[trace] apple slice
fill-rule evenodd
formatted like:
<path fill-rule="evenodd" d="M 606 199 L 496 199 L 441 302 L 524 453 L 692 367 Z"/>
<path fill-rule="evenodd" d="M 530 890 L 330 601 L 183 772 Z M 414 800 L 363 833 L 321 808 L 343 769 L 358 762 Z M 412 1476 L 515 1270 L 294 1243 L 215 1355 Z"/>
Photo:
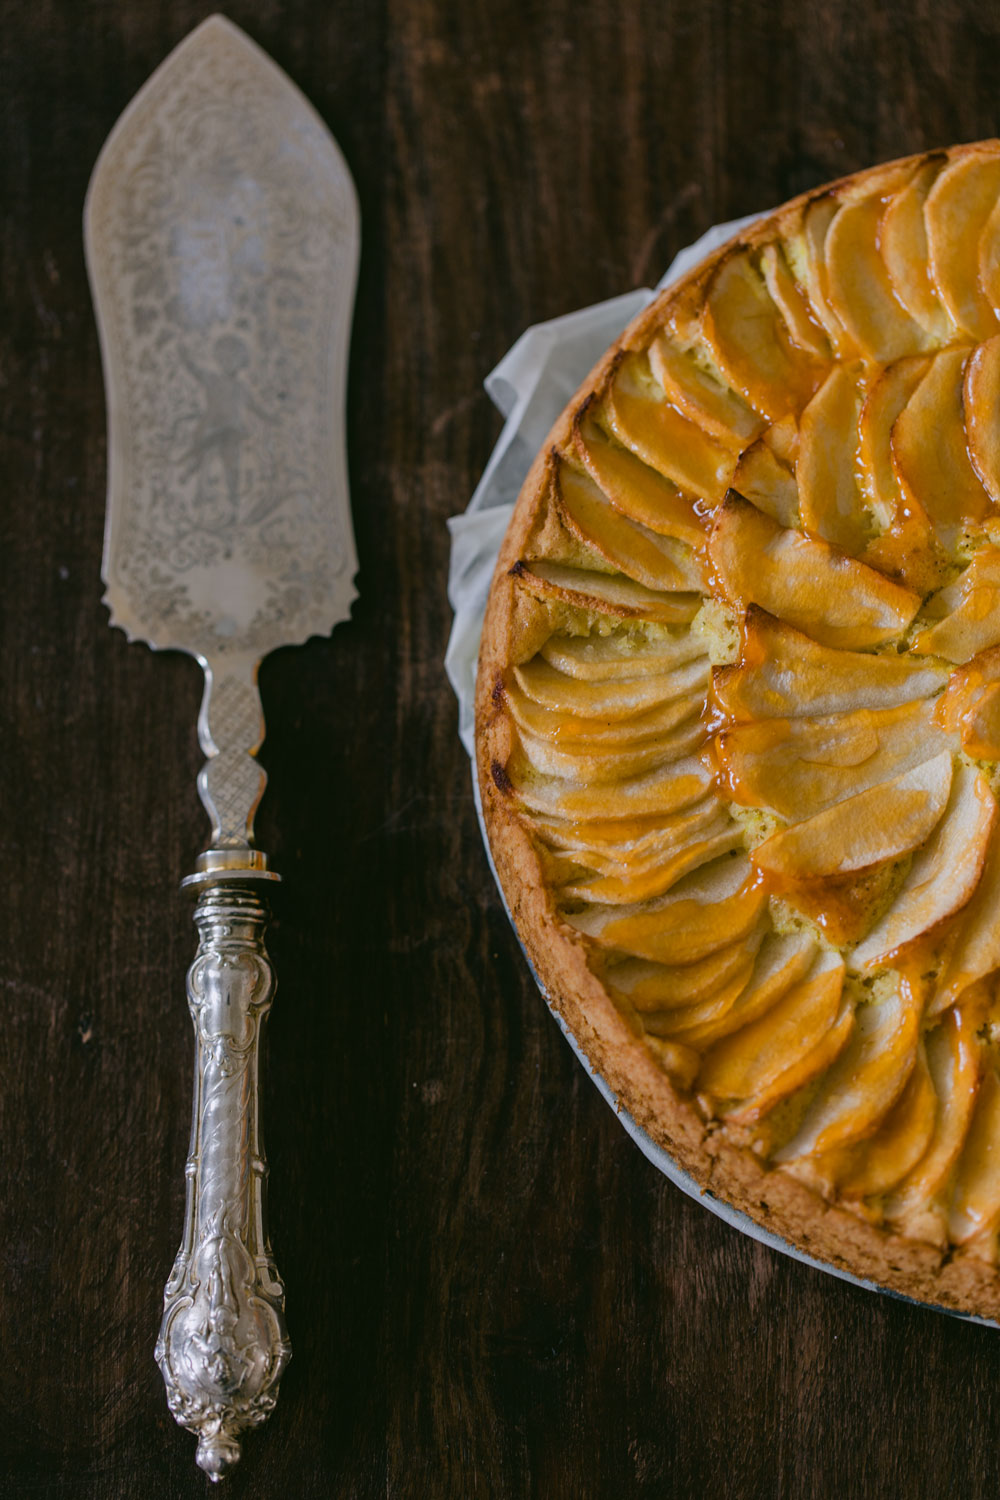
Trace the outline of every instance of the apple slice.
<path fill-rule="evenodd" d="M 798 489 L 794 472 L 781 461 L 765 438 L 757 439 L 741 456 L 733 476 L 733 489 L 751 501 L 757 509 L 770 516 L 782 526 L 791 527 L 797 526 L 799 519 Z"/>
<path fill-rule="evenodd" d="M 700 589 L 704 582 L 702 569 L 691 550 L 628 518 L 614 507 L 585 471 L 576 471 L 564 463 L 560 466 L 557 484 L 558 508 L 567 530 L 592 547 L 614 567 L 650 589 L 678 592 Z"/>
<path fill-rule="evenodd" d="M 690 757 L 705 744 L 705 727 L 695 714 L 670 732 L 661 734 L 651 739 L 607 745 L 579 743 L 564 749 L 548 740 L 521 730 L 519 737 L 521 752 L 534 771 L 545 776 L 562 778 L 573 783 L 591 782 L 596 786 L 603 786 L 646 773 L 661 765 L 673 765 Z"/>
<path fill-rule="evenodd" d="M 690 696 L 707 688 L 710 669 L 707 656 L 699 656 L 660 675 L 628 677 L 598 681 L 581 681 L 556 670 L 543 659 L 536 658 L 514 668 L 515 681 L 527 698 L 536 704 L 571 718 L 600 719 L 607 721 L 620 720 L 648 711 L 658 705 Z"/>
<path fill-rule="evenodd" d="M 985 723 L 991 718 L 989 704 L 991 691 L 1000 683 L 1000 646 L 994 646 L 983 651 L 955 670 L 945 691 L 937 701 L 934 712 L 935 722 L 947 732 L 959 732 L 964 746 L 967 742 L 967 732 L 977 721 L 978 711 L 986 699 Z M 1000 758 L 987 755 L 973 758 Z"/>
<path fill-rule="evenodd" d="M 533 821 L 533 829 L 551 848 L 568 853 L 584 852 L 593 869 L 605 873 L 617 874 L 653 865 L 680 842 L 689 841 L 693 836 L 715 831 L 720 817 L 725 817 L 725 809 L 713 790 L 695 804 L 670 817 L 615 820 L 574 821 L 537 816 Z"/>
<path fill-rule="evenodd" d="M 724 1112 L 727 1121 L 737 1125 L 751 1124 L 770 1113 L 799 1091 L 807 1088 L 828 1071 L 849 1042 L 855 1026 L 854 1008 L 848 1000 L 842 1000 L 834 1022 L 820 1037 L 813 1047 L 797 1056 L 789 1066 L 748 1099 Z"/>
<path fill-rule="evenodd" d="M 874 967 L 957 911 L 969 900 L 981 878 L 997 809 L 987 778 L 963 763 L 955 773 L 950 804 L 934 835 L 916 857 L 892 905 L 850 957 L 855 970 Z"/>
<path fill-rule="evenodd" d="M 931 272 L 940 298 L 957 327 L 977 340 L 987 339 L 998 331 L 998 318 L 983 293 L 980 277 L 979 239 L 995 207 L 1000 189 L 1000 157 L 995 150 L 963 153 L 941 171 L 926 198 L 924 209 Z"/>
<path fill-rule="evenodd" d="M 705 543 L 705 525 L 694 504 L 676 485 L 638 458 L 627 448 L 609 441 L 593 422 L 580 423 L 579 418 L 573 433 L 573 450 L 592 480 L 608 499 L 613 507 L 631 520 L 658 534 L 675 538 L 697 549 Z"/>
<path fill-rule="evenodd" d="M 612 633 L 580 636 L 552 635 L 538 653 L 553 669 L 582 681 L 606 681 L 623 677 L 660 676 L 705 654 L 703 640 L 686 630 L 676 635 L 655 629 L 643 631 L 641 627 Z"/>
<path fill-rule="evenodd" d="M 568 719 L 554 710 L 541 707 L 525 696 L 516 685 L 507 690 L 506 699 L 512 718 L 523 733 L 569 753 L 604 748 L 636 747 L 668 734 L 693 717 L 697 719 L 704 705 L 704 694 L 687 695 L 664 702 L 644 713 L 608 721 L 583 715 Z"/>
<path fill-rule="evenodd" d="M 598 904 L 633 904 L 662 896 L 680 880 L 718 857 L 742 846 L 743 836 L 741 827 L 727 817 L 723 817 L 717 831 L 676 846 L 654 863 L 617 875 L 596 875 L 588 880 L 575 880 L 561 889 L 561 900 L 581 900 Z"/>
<path fill-rule="evenodd" d="M 949 1216 L 949 1239 L 959 1246 L 995 1226 L 1000 1218 L 1000 1082 L 993 1067 L 988 1067 L 981 1081 L 966 1138 L 956 1166 Z"/>
<path fill-rule="evenodd" d="M 718 366 L 732 387 L 764 418 L 773 421 L 805 405 L 820 379 L 826 364 L 792 342 L 785 323 L 746 251 L 736 248 L 722 259 L 708 283 L 702 319 L 702 330 Z"/>
<path fill-rule="evenodd" d="M 924 1155 L 932 1139 L 937 1113 L 937 1097 L 928 1067 L 923 1041 L 919 1041 L 912 1071 L 904 1089 L 873 1136 L 860 1144 L 832 1153 L 829 1163 L 824 1162 L 844 1197 L 862 1198 L 886 1193 L 897 1186 Z"/>
<path fill-rule="evenodd" d="M 851 1144 L 873 1135 L 903 1091 L 915 1065 L 919 1037 L 920 1005 L 906 987 L 901 985 L 882 1000 L 860 1007 L 855 1014 L 855 1030 L 846 1048 L 823 1081 L 794 1136 L 771 1159 L 776 1166 Z"/>
<path fill-rule="evenodd" d="M 931 662 L 916 661 L 894 654 L 876 655 L 838 650 L 817 644 L 807 636 L 753 606 L 745 614 L 741 660 L 737 665 L 713 669 L 712 698 L 729 719 L 736 722 L 761 719 L 826 715 L 865 708 L 878 709 L 901 705 L 937 693 L 947 680 L 947 670 Z"/>
<path fill-rule="evenodd" d="M 555 599 L 581 610 L 623 620 L 637 620 L 672 625 L 690 623 L 702 605 L 702 595 L 695 592 L 664 594 L 648 589 L 623 574 L 600 572 L 542 559 L 518 561 L 511 570 L 521 587 L 536 598 Z"/>
<path fill-rule="evenodd" d="M 1000 967 L 1000 840 L 995 835 L 991 840 L 980 881 L 961 917 L 956 941 L 939 978 L 936 992 L 928 1007 L 928 1014 L 937 1014 L 954 1004 L 971 985 Z"/>
<path fill-rule="evenodd" d="M 801 219 L 801 241 L 809 300 L 816 316 L 826 332 L 838 359 L 855 358 L 859 351 L 829 302 L 826 251 L 826 243 L 831 226 L 840 206 L 838 198 L 830 193 L 825 193 L 808 202 Z"/>
<path fill-rule="evenodd" d="M 760 434 L 763 424 L 757 413 L 734 391 L 710 374 L 698 360 L 694 351 L 679 344 L 665 332 L 660 332 L 653 340 L 649 348 L 650 367 L 668 401 L 683 415 L 724 446 L 738 453 Z"/>
<path fill-rule="evenodd" d="M 751 931 L 756 925 L 767 898 L 755 876 L 749 874 L 746 859 L 725 858 L 706 870 L 688 877 L 657 901 L 633 908 L 594 908 L 566 916 L 568 922 L 598 945 L 657 962 L 677 964 L 697 962 Z"/>
<path fill-rule="evenodd" d="M 617 440 L 649 465 L 688 494 L 713 504 L 721 499 L 729 485 L 736 461 L 734 452 L 714 439 L 670 404 L 653 378 L 646 357 L 630 353 L 623 357 L 610 383 L 604 402 L 604 417 Z"/>
<path fill-rule="evenodd" d="M 709 557 L 727 597 L 739 604 L 755 603 L 825 645 L 855 649 L 884 644 L 904 633 L 921 605 L 920 596 L 895 584 L 872 569 L 795 530 L 785 529 L 732 491 L 716 514 L 709 544 Z"/>
<path fill-rule="evenodd" d="M 934 355 L 928 369 L 892 428 L 891 447 L 893 462 L 903 494 L 917 504 L 929 518 L 947 549 L 952 550 L 964 527 L 985 517 L 991 509 L 990 498 L 970 462 L 967 445 L 962 400 L 964 369 L 970 352 L 967 347 L 947 348 Z"/>
<path fill-rule="evenodd" d="M 963 748 L 972 759 L 1000 761 L 1000 683 L 994 682 L 985 688 L 979 698 L 963 717 L 961 733 Z"/>
<path fill-rule="evenodd" d="M 948 745 L 948 735 L 933 724 L 934 705 L 925 699 L 882 710 L 862 709 L 834 716 L 773 719 L 735 726 L 718 734 L 713 747 L 720 770 L 720 785 L 728 797 L 743 806 L 769 808 L 788 821 L 797 822 L 909 770 L 940 753 Z"/>
<path fill-rule="evenodd" d="M 799 430 L 799 453 L 795 469 L 801 517 L 807 531 L 854 555 L 864 549 L 868 531 L 858 480 L 858 426 L 863 397 L 864 366 L 859 363 L 843 364 L 835 364 L 801 415 Z"/>
<path fill-rule="evenodd" d="M 813 967 L 809 979 L 795 986 L 760 1018 L 712 1046 L 705 1055 L 696 1081 L 697 1092 L 720 1101 L 741 1101 L 760 1096 L 793 1065 L 811 1051 L 833 1025 L 839 1011 L 845 970 L 839 955 L 827 951 Z"/>
<path fill-rule="evenodd" d="M 656 814 L 665 817 L 700 800 L 715 782 L 711 770 L 703 758 L 692 756 L 679 762 L 661 765 L 652 771 L 631 777 L 624 777 L 611 785 L 567 785 L 565 781 L 533 778 L 525 780 L 512 776 L 521 804 L 528 809 L 567 819 L 626 819 Z"/>
<path fill-rule="evenodd" d="M 887 268 L 880 252 L 880 230 L 885 204 L 880 196 L 867 196 L 843 204 L 831 223 L 825 242 L 827 302 L 866 359 L 883 365 L 920 349 L 927 342 L 924 329 L 914 321 L 894 293 Z"/>
<path fill-rule="evenodd" d="M 778 883 L 860 871 L 883 861 L 900 857 L 923 845 L 945 810 L 952 781 L 952 756 L 948 751 L 892 779 L 853 796 L 804 821 L 771 836 L 753 851 L 751 858 L 756 867 Z"/>
<path fill-rule="evenodd" d="M 638 959 L 627 959 L 607 971 L 607 987 L 641 1013 L 653 1013 L 694 1004 L 737 985 L 741 994 L 754 970 L 756 955 L 763 936 L 764 927 L 759 927 L 747 940 L 719 949 L 700 962 L 682 966 L 669 966 Z"/>
<path fill-rule="evenodd" d="M 988 546 L 977 553 L 961 576 L 929 601 L 928 612 L 947 611 L 944 618 L 917 634 L 911 648 L 917 653 L 933 654 L 961 664 L 1000 642 L 1000 550 Z"/>
<path fill-rule="evenodd" d="M 925 200 L 945 160 L 943 154 L 937 154 L 920 167 L 914 177 L 889 199 L 882 219 L 879 244 L 895 294 L 906 309 L 922 326 L 936 343 L 943 344 L 953 336 L 954 324 L 938 295 L 929 267 L 929 255 L 924 215 Z"/>
<path fill-rule="evenodd" d="M 982 292 L 986 300 L 995 311 L 1000 305 L 1000 201 L 992 209 L 980 239 L 979 250 L 979 281 Z"/>
<path fill-rule="evenodd" d="M 760 947 L 752 973 L 743 991 L 726 1013 L 703 1021 L 698 1026 L 688 1025 L 685 1037 L 686 1043 L 699 1049 L 705 1049 L 757 1020 L 771 1009 L 795 986 L 805 979 L 817 957 L 817 943 L 810 933 L 800 931 L 781 936 L 769 932 Z"/>
<path fill-rule="evenodd" d="M 762 248 L 760 258 L 761 267 L 768 292 L 783 317 L 793 343 L 820 359 L 829 361 L 831 355 L 830 342 L 814 313 L 808 298 L 796 281 L 789 267 L 782 244 L 773 241 Z"/>
<path fill-rule="evenodd" d="M 963 407 L 969 455 L 974 470 L 994 503 L 1000 502 L 1000 425 L 996 419 L 1000 408 L 1000 334 L 981 344 L 970 357 L 966 366 L 963 390 Z M 998 223 L 998 239 L 1000 239 L 1000 223 Z"/>
<path fill-rule="evenodd" d="M 547 841 L 551 846 L 575 853 L 595 871 L 610 877 L 631 877 L 654 873 L 676 853 L 711 838 L 733 825 L 729 813 L 716 797 L 708 796 L 700 803 L 670 818 L 660 820 L 650 834 L 638 840 L 615 842 L 589 837 L 588 824 L 576 825 L 573 838 L 548 837 Z"/>
<path fill-rule="evenodd" d="M 644 1029 L 658 1036 L 668 1037 L 689 1046 L 688 1032 L 696 1030 L 698 1026 L 722 1019 L 728 1013 L 746 985 L 746 979 L 753 966 L 752 958 L 748 970 L 734 977 L 730 983 L 715 990 L 695 1003 L 684 1006 L 677 1006 L 644 1013 L 642 1019 Z"/>
<path fill-rule="evenodd" d="M 938 1102 L 933 1132 L 927 1150 L 895 1190 L 885 1205 L 886 1217 L 903 1233 L 918 1237 L 929 1237 L 927 1219 L 934 1219 L 933 1208 L 928 1216 L 928 1205 L 943 1192 L 966 1139 L 980 1079 L 980 1049 L 975 1034 L 977 1019 L 971 1011 L 952 1010 L 944 1018 L 942 1024 L 926 1036 L 927 1061 Z"/>
<path fill-rule="evenodd" d="M 882 371 L 867 391 L 859 417 L 859 457 L 862 489 L 880 527 L 887 528 L 893 524 L 903 500 L 892 461 L 891 446 L 891 429 L 930 366 L 927 356 L 918 355 L 899 359 Z"/>

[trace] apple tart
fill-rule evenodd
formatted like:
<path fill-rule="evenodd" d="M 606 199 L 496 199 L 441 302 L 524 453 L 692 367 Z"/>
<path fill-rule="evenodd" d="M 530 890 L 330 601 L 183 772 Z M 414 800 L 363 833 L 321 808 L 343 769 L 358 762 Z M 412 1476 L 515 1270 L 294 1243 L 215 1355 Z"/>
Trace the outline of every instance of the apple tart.
<path fill-rule="evenodd" d="M 988 1317 L 1000 1317 L 1000 440 L 1000 143 L 991 141 L 883 165 L 805 195 L 758 222 L 656 298 L 598 364 L 556 425 L 525 483 L 498 561 L 484 628 L 477 693 L 477 750 L 485 823 L 511 916 L 551 1002 L 632 1117 L 703 1187 L 814 1257 L 917 1299 Z"/>

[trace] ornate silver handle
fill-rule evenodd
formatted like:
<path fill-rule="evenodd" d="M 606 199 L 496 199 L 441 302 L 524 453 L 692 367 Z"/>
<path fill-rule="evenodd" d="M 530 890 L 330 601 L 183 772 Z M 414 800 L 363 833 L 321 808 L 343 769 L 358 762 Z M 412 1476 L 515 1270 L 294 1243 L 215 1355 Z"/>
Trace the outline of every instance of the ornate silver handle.
<path fill-rule="evenodd" d="M 198 1435 L 197 1463 L 216 1481 L 239 1460 L 241 1432 L 263 1421 L 275 1404 L 280 1378 L 291 1353 L 284 1317 L 284 1291 L 272 1256 L 265 1223 L 266 1168 L 259 1127 L 259 1066 L 261 1027 L 272 1000 L 276 980 L 263 942 L 268 912 L 260 879 L 268 879 L 265 857 L 247 850 L 212 851 L 199 860 L 201 888 L 194 915 L 201 942 L 187 977 L 187 995 L 196 1035 L 194 1098 L 183 1239 L 164 1296 L 164 1313 L 155 1353 L 166 1385 L 168 1404 L 177 1421 Z"/>

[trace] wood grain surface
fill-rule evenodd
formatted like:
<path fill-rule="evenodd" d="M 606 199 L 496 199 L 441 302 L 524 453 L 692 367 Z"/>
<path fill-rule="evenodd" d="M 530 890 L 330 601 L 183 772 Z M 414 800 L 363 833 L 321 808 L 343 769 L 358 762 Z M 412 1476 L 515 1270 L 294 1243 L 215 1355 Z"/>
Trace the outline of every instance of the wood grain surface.
<path fill-rule="evenodd" d="M 349 442 L 362 597 L 333 638 L 274 655 L 262 672 L 270 788 L 259 819 L 259 839 L 285 877 L 270 945 L 279 975 L 265 1092 L 273 1233 L 296 1351 L 276 1410 L 225 1487 L 232 1500 L 702 1497 L 986 1497 L 1000 1486 L 1000 1334 L 853 1288 L 756 1246 L 675 1191 L 641 1156 L 575 1062 L 533 987 L 488 875 L 442 660 L 449 628 L 446 518 L 464 507 L 500 428 L 481 380 L 525 326 L 653 280 L 702 229 L 882 158 L 995 133 L 1000 125 L 1000 12 L 973 0 L 862 5 L 718 0 L 234 0 L 227 11 L 303 88 L 340 141 L 360 189 L 364 246 L 351 364 Z M 182 978 L 195 948 L 189 902 L 177 892 L 207 834 L 195 787 L 200 674 L 193 661 L 128 645 L 99 604 L 106 451 L 100 362 L 82 255 L 80 215 L 92 163 L 120 112 L 162 58 L 209 10 L 191 0 L 0 0 L 0 714 L 0 853 L 0 1495 L 183 1500 L 206 1492 L 191 1439 L 170 1419 L 152 1354 L 163 1286 L 181 1231 L 192 1051 Z"/>

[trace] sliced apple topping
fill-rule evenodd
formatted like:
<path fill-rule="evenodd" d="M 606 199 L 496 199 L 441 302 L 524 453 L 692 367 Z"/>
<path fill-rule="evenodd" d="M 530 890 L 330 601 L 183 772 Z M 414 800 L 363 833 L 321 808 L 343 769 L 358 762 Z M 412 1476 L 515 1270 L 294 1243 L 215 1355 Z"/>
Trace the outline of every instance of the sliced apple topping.
<path fill-rule="evenodd" d="M 831 222 L 825 243 L 828 303 L 863 355 L 871 361 L 884 364 L 919 349 L 925 341 L 925 331 L 909 314 L 895 294 L 885 262 L 880 253 L 880 230 L 885 204 L 882 198 L 873 194 L 844 204 Z"/>
<path fill-rule="evenodd" d="M 574 927 L 600 945 L 660 963 L 681 964 L 697 962 L 754 929 L 767 898 L 760 884 L 748 870 L 746 861 L 734 858 L 684 879 L 670 893 L 656 901 L 634 908 L 591 908 L 566 918 Z"/>
<path fill-rule="evenodd" d="M 715 831 L 675 846 L 658 859 L 642 868 L 629 869 L 620 874 L 609 874 L 574 880 L 561 888 L 562 900 L 582 900 L 596 904 L 632 904 L 659 897 L 667 892 L 681 879 L 742 845 L 742 830 L 725 814 L 721 814 Z"/>
<path fill-rule="evenodd" d="M 776 520 L 781 526 L 795 527 L 799 520 L 798 488 L 793 468 L 784 463 L 764 436 L 752 444 L 741 456 L 733 476 L 733 488 L 754 504 L 756 508 Z"/>
<path fill-rule="evenodd" d="M 918 355 L 896 360 L 879 374 L 868 388 L 859 417 L 859 458 L 862 489 L 880 527 L 887 528 L 895 522 L 902 500 L 891 452 L 891 432 L 896 421 L 927 371 L 930 362 L 926 356 Z"/>
<path fill-rule="evenodd" d="M 667 816 L 700 800 L 714 783 L 711 771 L 703 758 L 692 756 L 681 761 L 658 765 L 654 770 L 636 776 L 624 776 L 611 784 L 580 785 L 553 778 L 516 778 L 519 801 L 527 808 L 547 815 L 580 820 L 631 819 L 654 815 Z"/>
<path fill-rule="evenodd" d="M 514 571 L 522 587 L 538 598 L 558 600 L 578 609 L 625 620 L 633 619 L 670 625 L 689 622 L 697 613 L 703 601 L 698 593 L 661 594 L 649 589 L 622 574 L 598 572 L 539 558 L 516 563 Z"/>
<path fill-rule="evenodd" d="M 793 343 L 821 359 L 829 360 L 831 352 L 829 341 L 821 325 L 814 315 L 808 297 L 796 281 L 790 269 L 782 246 L 776 241 L 764 246 L 761 252 L 760 262 L 768 292 L 783 317 Z"/>
<path fill-rule="evenodd" d="M 795 530 L 783 528 L 732 491 L 723 506 L 717 511 L 709 544 L 709 557 L 727 597 L 739 604 L 755 603 L 825 645 L 857 649 L 883 644 L 903 634 L 920 607 L 920 596 L 895 584 L 876 571 Z"/>
<path fill-rule="evenodd" d="M 648 588 L 668 592 L 689 591 L 703 587 L 702 570 L 690 549 L 630 519 L 615 508 L 586 472 L 574 470 L 564 463 L 560 466 L 557 484 L 560 514 L 568 530 L 594 549 L 614 567 Z"/>
<path fill-rule="evenodd" d="M 855 1014 L 855 1027 L 848 1045 L 823 1080 L 795 1135 L 772 1156 L 779 1165 L 855 1143 L 874 1134 L 904 1089 L 914 1066 L 919 1036 L 919 1003 L 902 983 L 883 998 L 860 1007 Z"/>
<path fill-rule="evenodd" d="M 723 1037 L 734 1034 L 766 1013 L 808 974 L 817 954 L 817 944 L 811 934 L 800 932 L 779 936 L 770 931 L 761 943 L 752 972 L 745 986 L 729 1008 L 723 1013 L 705 1016 L 695 1024 L 689 1017 L 685 1029 L 685 1043 L 704 1051 Z"/>
<path fill-rule="evenodd" d="M 649 349 L 650 367 L 668 401 L 682 414 L 726 447 L 739 452 L 760 434 L 764 422 L 742 397 L 707 371 L 698 360 L 693 350 L 684 347 L 666 333 L 661 332 L 653 340 Z"/>
<path fill-rule="evenodd" d="M 979 246 L 979 284 L 985 299 L 995 311 L 1000 305 L 1000 200 L 993 207 L 981 236 Z"/>
<path fill-rule="evenodd" d="M 689 1006 L 736 987 L 741 995 L 754 971 L 757 950 L 763 937 L 763 928 L 759 925 L 744 941 L 736 942 L 717 950 L 701 961 L 689 965 L 671 966 L 638 959 L 627 959 L 606 971 L 608 987 L 641 1013 L 654 1013 Z"/>
<path fill-rule="evenodd" d="M 956 1166 L 949 1217 L 949 1239 L 960 1246 L 995 1226 L 1000 1218 L 1000 1081 L 993 1066 L 986 1070 L 979 1088 L 967 1135 Z"/>
<path fill-rule="evenodd" d="M 821 716 L 853 710 L 890 708 L 936 694 L 947 680 L 947 670 L 935 664 L 893 654 L 877 655 L 838 650 L 818 644 L 800 632 L 753 607 L 746 614 L 740 663 L 713 670 L 712 697 L 720 709 L 734 722 L 805 716 Z"/>
<path fill-rule="evenodd" d="M 904 495 L 918 505 L 929 518 L 946 548 L 952 551 L 964 528 L 983 519 L 991 509 L 991 500 L 970 462 L 965 431 L 962 397 L 964 370 L 970 352 L 966 347 L 944 349 L 933 357 L 928 369 L 893 426 L 891 443 L 893 462 Z"/>
<path fill-rule="evenodd" d="M 795 469 L 802 521 L 807 531 L 853 555 L 863 550 L 869 532 L 858 481 L 858 426 L 863 397 L 864 368 L 860 363 L 835 365 L 802 414 L 799 430 L 799 451 Z"/>
<path fill-rule="evenodd" d="M 1000 839 L 994 834 L 991 840 L 980 881 L 960 917 L 957 935 L 938 981 L 937 990 L 928 1007 L 929 1014 L 937 1014 L 956 1002 L 974 984 L 1000 967 Z"/>
<path fill-rule="evenodd" d="M 862 969 L 877 965 L 963 907 L 981 879 L 997 810 L 995 800 L 985 777 L 967 765 L 960 765 L 955 774 L 949 807 L 934 834 L 914 858 L 910 870 L 890 908 L 851 956 L 852 967 Z"/>
<path fill-rule="evenodd" d="M 827 1171 L 845 1196 L 858 1198 L 884 1194 L 897 1186 L 925 1154 L 933 1136 L 937 1112 L 937 1097 L 927 1062 L 924 1046 L 921 1040 L 917 1046 L 913 1069 L 902 1092 L 873 1136 L 862 1143 L 833 1152 L 822 1164 L 821 1170 Z"/>
<path fill-rule="evenodd" d="M 940 298 L 958 328 L 978 340 L 989 338 L 999 330 L 997 318 L 981 287 L 979 247 L 981 235 L 995 207 L 1000 189 L 1000 155 L 993 151 L 963 153 L 939 173 L 924 205 L 930 267 Z"/>
<path fill-rule="evenodd" d="M 514 669 L 514 677 L 523 694 L 533 703 L 567 716 L 567 733 L 572 736 L 576 719 L 615 721 L 648 711 L 658 705 L 687 697 L 706 688 L 710 669 L 707 656 L 698 656 L 661 674 L 628 676 L 592 681 L 569 676 L 538 657 Z"/>
<path fill-rule="evenodd" d="M 936 343 L 943 344 L 954 335 L 954 323 L 939 298 L 929 266 L 927 236 L 924 218 L 924 203 L 943 163 L 943 156 L 928 160 L 905 185 L 888 200 L 882 220 L 879 241 L 894 292 L 902 304 Z"/>
<path fill-rule="evenodd" d="M 795 345 L 763 279 L 754 268 L 748 252 L 737 249 L 724 258 L 714 272 L 707 291 L 701 327 L 718 365 L 733 388 L 764 418 L 773 421 L 805 405 L 820 379 L 825 364 L 813 355 Z"/>
<path fill-rule="evenodd" d="M 957 663 L 967 662 L 974 656 L 992 646 L 1000 644 L 1000 552 L 992 546 L 979 551 L 959 578 L 941 590 L 928 602 L 927 612 L 944 616 L 916 636 L 911 649 L 918 653 L 936 655 Z"/>
<path fill-rule="evenodd" d="M 982 343 L 973 353 L 966 364 L 963 392 L 963 407 L 969 455 L 973 468 L 994 503 L 1000 501 L 1000 375 L 1000 334 Z"/>
<path fill-rule="evenodd" d="M 783 998 L 758 1019 L 743 1026 L 739 1031 L 715 1044 L 705 1055 L 695 1084 L 699 1094 L 711 1096 L 716 1101 L 755 1101 L 744 1117 L 756 1117 L 780 1097 L 771 1093 L 773 1084 L 787 1076 L 818 1044 L 835 1023 L 840 1007 L 844 975 L 843 961 L 835 953 L 825 952 L 817 961 L 806 980 L 792 987 Z"/>
<path fill-rule="evenodd" d="M 945 811 L 952 780 L 952 757 L 947 751 L 924 764 L 851 797 L 772 836 L 752 852 L 752 862 L 777 883 L 853 872 L 911 852 L 924 843 Z"/>
<path fill-rule="evenodd" d="M 613 507 L 631 520 L 658 534 L 676 538 L 697 549 L 705 543 L 705 526 L 693 501 L 672 482 L 640 459 L 627 448 L 610 441 L 592 421 L 578 421 L 573 432 L 573 449 L 592 480 L 607 498 Z"/>
<path fill-rule="evenodd" d="M 540 649 L 539 654 L 554 670 L 582 681 L 611 681 L 623 677 L 661 676 L 705 654 L 704 642 L 690 632 L 671 633 L 655 628 L 634 627 L 610 633 L 580 636 L 552 635 Z"/>
<path fill-rule="evenodd" d="M 772 719 L 736 725 L 720 733 L 713 743 L 723 789 L 734 801 L 745 806 L 769 808 L 786 820 L 797 822 L 934 758 L 947 746 L 949 736 L 933 723 L 934 705 L 925 699 L 913 703 L 877 710 L 863 709 L 831 716 Z"/>
<path fill-rule="evenodd" d="M 926 1150 L 885 1203 L 886 1217 L 905 1233 L 928 1239 L 944 1236 L 943 1216 L 934 1212 L 934 1200 L 944 1192 L 966 1138 L 980 1079 L 980 1051 L 975 1035 L 975 1016 L 955 1009 L 945 1016 L 942 1023 L 926 1036 L 926 1055 L 937 1102 L 933 1132 Z"/>
<path fill-rule="evenodd" d="M 669 403 L 653 377 L 645 357 L 629 353 L 621 361 L 611 380 L 602 411 L 611 430 L 620 443 L 688 494 L 713 504 L 722 498 L 729 484 L 735 465 L 736 457 L 731 447 L 721 444 Z"/>
<path fill-rule="evenodd" d="M 575 748 L 617 747 L 640 744 L 671 732 L 689 719 L 700 715 L 704 702 L 703 691 L 667 697 L 649 710 L 626 717 L 605 718 L 582 711 L 574 718 L 555 710 L 539 706 L 514 685 L 508 690 L 507 699 L 513 719 L 523 732 L 570 752 Z M 661 679 L 645 679 L 652 683 Z"/>
<path fill-rule="evenodd" d="M 836 197 L 829 192 L 811 200 L 805 208 L 801 221 L 801 240 L 808 293 L 811 305 L 830 340 L 837 358 L 854 358 L 859 351 L 832 307 L 829 298 L 826 252 L 826 243 L 831 226 L 840 206 Z"/>
<path fill-rule="evenodd" d="M 653 737 L 607 743 L 599 742 L 578 742 L 565 748 L 545 738 L 522 731 L 519 736 L 522 753 L 529 764 L 541 775 L 562 778 L 574 784 L 590 782 L 597 786 L 641 775 L 661 765 L 673 765 L 690 757 L 702 747 L 705 741 L 705 729 L 697 718 L 689 715 L 684 722 L 668 733 L 661 733 Z"/>

